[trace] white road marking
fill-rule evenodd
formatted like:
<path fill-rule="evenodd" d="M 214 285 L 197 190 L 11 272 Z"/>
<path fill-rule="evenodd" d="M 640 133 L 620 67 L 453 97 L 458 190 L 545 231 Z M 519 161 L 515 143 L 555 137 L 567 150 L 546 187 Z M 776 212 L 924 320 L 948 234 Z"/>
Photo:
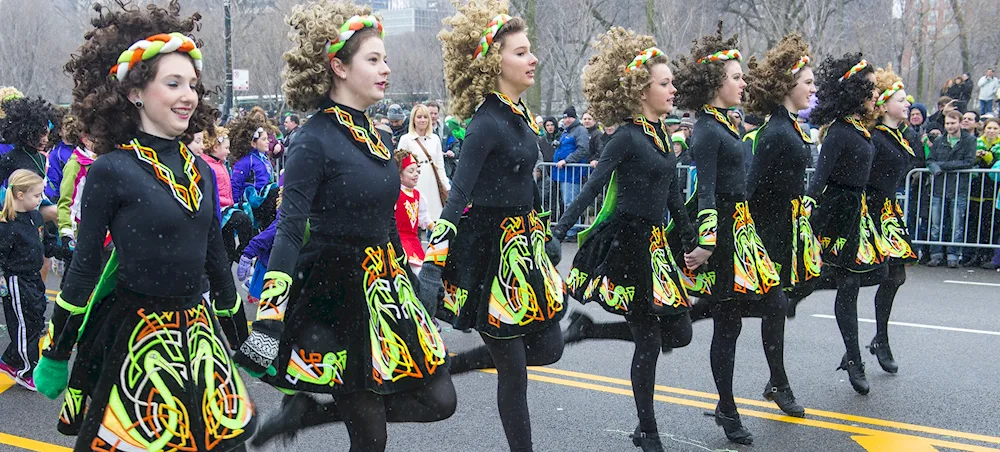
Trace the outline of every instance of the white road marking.
<path fill-rule="evenodd" d="M 996 287 L 1000 287 L 1000 283 L 991 283 L 977 282 L 965 281 L 945 280 L 944 283 L 959 284 L 968 285 L 985 286 Z"/>
<path fill-rule="evenodd" d="M 981 330 L 931 325 L 902 322 L 889 321 L 890 325 L 914 327 L 919 328 L 940 330 L 949 331 L 969 333 L 1000 336 L 1000 332 Z M 812 317 L 827 319 L 836 319 L 834 315 L 813 314 Z M 869 319 L 859 318 L 858 322 L 873 323 L 877 322 L 873 319 Z"/>

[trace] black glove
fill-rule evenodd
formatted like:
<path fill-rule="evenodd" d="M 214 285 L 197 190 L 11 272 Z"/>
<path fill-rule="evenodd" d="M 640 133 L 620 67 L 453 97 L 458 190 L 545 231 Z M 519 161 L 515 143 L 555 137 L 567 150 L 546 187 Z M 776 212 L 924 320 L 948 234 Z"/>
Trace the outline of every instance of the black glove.
<path fill-rule="evenodd" d="M 426 262 L 422 264 L 418 279 L 418 297 L 428 313 L 433 316 L 436 312 L 437 308 L 443 297 L 444 291 L 442 280 L 442 268 L 432 262 Z"/>

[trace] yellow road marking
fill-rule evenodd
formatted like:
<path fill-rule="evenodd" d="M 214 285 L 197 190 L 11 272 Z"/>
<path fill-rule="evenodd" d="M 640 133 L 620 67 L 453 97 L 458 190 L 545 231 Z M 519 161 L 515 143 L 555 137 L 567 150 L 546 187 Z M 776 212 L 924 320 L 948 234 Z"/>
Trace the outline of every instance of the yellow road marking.
<path fill-rule="evenodd" d="M 869 452 L 935 452 L 939 450 L 925 440 L 911 436 L 888 433 L 869 436 L 852 436 L 851 438 Z"/>
<path fill-rule="evenodd" d="M 2 393 L 14 385 L 16 383 L 6 375 L 0 375 L 0 393 Z"/>
<path fill-rule="evenodd" d="M 859 423 L 942 436 L 959 438 L 982 442 L 1000 444 L 1000 437 L 996 437 L 919 425 L 853 415 L 809 408 L 805 411 L 808 415 Z M 571 371 L 544 367 L 528 367 L 533 371 L 608 383 L 631 387 L 631 382 L 627 380 Z M 656 385 L 655 389 L 659 391 L 713 400 L 718 400 L 717 394 Z M 737 402 L 746 405 L 777 410 L 776 405 L 770 402 L 749 399 L 735 398 Z"/>
<path fill-rule="evenodd" d="M 972 452 L 997 452 L 997 449 L 917 436 L 892 433 L 879 430 L 818 420 L 809 418 L 798 418 L 785 415 L 748 409 L 741 409 L 740 414 L 764 419 L 852 433 L 863 437 L 893 435 L 900 437 L 905 437 L 912 442 L 919 441 L 923 444 Z M 528 378 L 532 380 L 572 387 L 633 397 L 632 391 L 628 389 L 612 387 L 546 376 L 528 372 Z M 707 410 L 714 410 L 716 403 L 667 396 L 660 394 L 654 394 L 654 400 L 680 405 L 699 408 Z M 496 374 L 495 369 L 485 369 L 480 372 Z M 538 370 L 532 366 L 531 370 Z M 916 451 L 922 452 L 921 448 Z"/>
<path fill-rule="evenodd" d="M 71 448 L 64 447 L 39 441 L 29 439 L 2 433 L 0 433 L 0 444 L 5 444 L 33 451 L 42 452 L 72 452 Z"/>

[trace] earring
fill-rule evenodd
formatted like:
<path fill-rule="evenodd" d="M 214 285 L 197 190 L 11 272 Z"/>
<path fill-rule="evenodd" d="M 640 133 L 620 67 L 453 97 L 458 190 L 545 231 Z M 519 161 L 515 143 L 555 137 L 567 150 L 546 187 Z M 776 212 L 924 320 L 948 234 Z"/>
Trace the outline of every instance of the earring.
<path fill-rule="evenodd" d="M 135 107 L 138 108 L 143 108 L 144 105 L 142 101 L 140 100 L 138 100 L 134 102 Z"/>

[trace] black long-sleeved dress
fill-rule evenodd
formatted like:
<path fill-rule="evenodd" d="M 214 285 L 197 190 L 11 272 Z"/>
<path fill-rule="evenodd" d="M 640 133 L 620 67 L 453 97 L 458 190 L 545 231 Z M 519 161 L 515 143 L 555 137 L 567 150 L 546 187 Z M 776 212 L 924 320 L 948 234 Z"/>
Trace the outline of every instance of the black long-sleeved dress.
<path fill-rule="evenodd" d="M 677 177 L 677 160 L 668 143 L 668 138 L 660 123 L 651 123 L 640 115 L 622 125 L 604 148 L 596 170 L 578 196 L 553 229 L 565 233 L 605 186 L 609 186 L 604 206 L 594 225 L 579 236 L 580 247 L 566 281 L 570 293 L 583 303 L 597 302 L 608 312 L 623 315 L 643 314 L 674 315 L 688 311 L 690 304 L 681 282 L 679 269 L 667 242 L 667 234 L 663 224 L 664 214 L 669 210 L 674 223 L 685 243 L 693 243 L 695 236 L 681 194 L 682 180 Z M 683 249 L 683 243 L 675 243 L 673 247 Z"/>
<path fill-rule="evenodd" d="M 277 376 L 264 378 L 272 385 L 291 390 L 339 394 L 368 391 L 386 395 L 424 385 L 446 360 L 445 347 L 432 321 L 415 294 L 404 251 L 396 233 L 394 211 L 399 189 L 399 171 L 391 156 L 391 136 L 374 128 L 365 113 L 328 100 L 306 125 L 300 127 L 288 151 L 278 226 L 268 265 L 268 272 L 282 272 L 292 277 L 291 295 L 283 315 L 284 327 L 275 364 Z M 275 316 L 260 314 L 270 308 L 262 305 L 257 318 Z"/>
<path fill-rule="evenodd" d="M 896 188 L 902 184 L 907 174 L 917 161 L 916 154 L 902 131 L 879 124 L 872 133 L 872 140 L 875 151 L 872 167 L 866 189 L 866 198 L 868 211 L 873 217 L 875 228 L 887 250 L 890 265 L 916 261 L 918 257 L 911 244 L 904 214 L 896 198 Z"/>
<path fill-rule="evenodd" d="M 751 208 L 758 215 L 757 230 L 781 276 L 782 286 L 787 290 L 792 290 L 797 286 L 805 290 L 806 283 L 821 276 L 821 248 L 813 232 L 809 219 L 808 208 L 804 203 L 806 169 L 811 163 L 811 141 L 806 133 L 799 127 L 795 117 L 783 106 L 779 105 L 772 112 L 770 118 L 757 133 L 754 146 L 755 150 L 747 180 L 747 187 Z"/>
<path fill-rule="evenodd" d="M 490 93 L 476 111 L 468 127 L 459 162 L 452 181 L 452 189 L 435 229 L 435 237 L 447 237 L 447 243 L 433 239 L 425 261 L 445 265 L 442 275 L 445 290 L 444 309 L 438 309 L 438 317 L 453 324 L 457 328 L 474 328 L 488 336 L 501 339 L 521 336 L 554 325 L 564 314 L 563 283 L 544 250 L 547 226 L 537 211 L 540 205 L 532 173 L 538 154 L 538 129 L 526 107 L 497 92 Z M 448 248 L 446 261 L 442 261 L 441 249 Z"/>
<path fill-rule="evenodd" d="M 875 151 L 870 134 L 863 124 L 853 118 L 837 119 L 830 127 L 822 146 L 816 171 L 808 186 L 807 195 L 818 202 L 811 219 L 823 250 L 823 265 L 843 268 L 853 272 L 863 273 L 878 269 L 885 259 L 887 252 L 870 215 L 864 190 L 868 182 Z"/>
<path fill-rule="evenodd" d="M 707 263 L 694 271 L 684 269 L 684 280 L 687 290 L 718 301 L 742 299 L 758 299 L 780 284 L 780 276 L 757 232 L 746 197 L 746 174 L 743 147 L 737 130 L 721 110 L 705 105 L 694 127 L 691 146 L 697 169 L 697 199 L 699 226 L 699 246 L 714 251 Z"/>
<path fill-rule="evenodd" d="M 74 386 L 72 377 L 60 419 L 71 434 L 79 427 L 76 449 L 209 450 L 230 450 L 245 442 L 254 431 L 254 409 L 244 384 L 231 359 L 214 310 L 232 310 L 238 301 L 223 243 L 213 194 L 215 185 L 210 168 L 179 142 L 141 133 L 136 139 L 97 159 L 89 171 L 75 253 L 53 316 L 54 336 L 52 346 L 43 353 L 50 359 L 67 360 L 77 342 L 80 348 L 74 370 L 92 368 L 83 388 Z M 108 231 L 114 238 L 117 250 L 102 274 L 104 242 Z M 202 278 L 207 273 L 215 306 L 202 296 Z"/>

